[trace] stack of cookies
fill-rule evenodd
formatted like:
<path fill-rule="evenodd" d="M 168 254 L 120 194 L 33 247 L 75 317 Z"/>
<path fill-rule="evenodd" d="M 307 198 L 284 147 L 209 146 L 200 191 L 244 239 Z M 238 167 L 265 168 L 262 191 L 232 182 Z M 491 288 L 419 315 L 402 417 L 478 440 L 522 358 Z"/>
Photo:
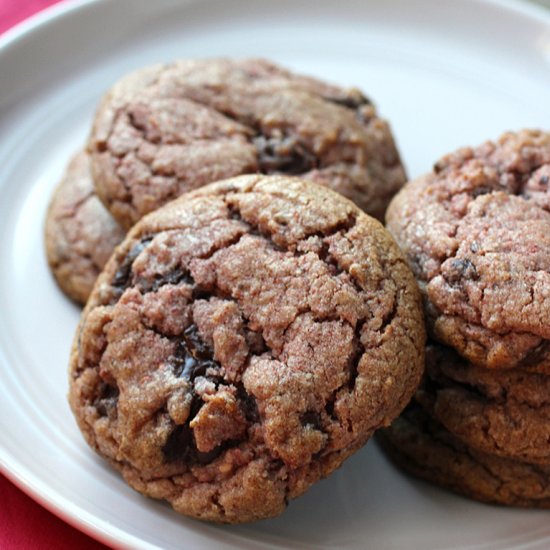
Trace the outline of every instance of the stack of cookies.
<path fill-rule="evenodd" d="M 496 143 L 488 142 L 478 147 L 461 149 L 436 163 L 433 172 L 405 186 L 387 211 L 387 225 L 406 255 L 422 291 L 429 337 L 425 379 L 404 414 L 388 429 L 380 432 L 380 440 L 388 454 L 404 469 L 420 477 L 481 501 L 520 506 L 550 507 L 550 135 L 536 130 L 504 134 Z"/>
<path fill-rule="evenodd" d="M 85 306 L 74 341 L 70 366 L 70 404 L 87 443 L 120 471 L 128 483 L 146 496 L 168 500 L 177 511 L 197 518 L 233 524 L 273 516 L 317 481 L 336 469 L 380 428 L 387 427 L 409 405 L 391 427 L 377 431 L 388 454 L 411 473 L 481 501 L 550 508 L 550 135 L 535 131 L 507 133 L 496 142 L 462 149 L 440 160 L 431 173 L 409 184 L 395 197 L 387 213 L 388 227 L 406 256 L 378 220 L 406 178 L 388 125 L 363 94 L 289 72 L 264 60 L 190 60 L 143 69 L 124 77 L 106 94 L 97 111 L 86 150 L 76 154 L 52 198 L 46 224 L 46 248 L 52 272 L 64 293 Z M 430 338 L 426 347 L 423 310 Z"/>
<path fill-rule="evenodd" d="M 70 365 L 70 405 L 88 444 L 111 463 L 133 488 L 150 497 L 168 500 L 177 511 L 201 519 L 233 524 L 278 515 L 290 500 L 333 471 L 364 444 L 378 428 L 390 425 L 412 397 L 423 371 L 425 335 L 420 294 L 404 257 L 385 228 L 365 211 L 381 219 L 391 197 L 406 180 L 389 128 L 363 94 L 292 74 L 265 61 L 187 61 L 141 70 L 121 80 L 103 99 L 95 118 L 87 151 L 75 157 L 53 199 L 48 216 L 46 236 L 49 260 L 60 287 L 76 300 L 86 304 L 74 341 Z"/>

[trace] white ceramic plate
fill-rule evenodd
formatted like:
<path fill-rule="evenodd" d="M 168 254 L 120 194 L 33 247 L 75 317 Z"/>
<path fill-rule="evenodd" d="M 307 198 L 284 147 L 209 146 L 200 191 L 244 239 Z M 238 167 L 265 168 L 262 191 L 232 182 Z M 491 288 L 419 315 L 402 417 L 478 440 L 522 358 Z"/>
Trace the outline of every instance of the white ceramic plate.
<path fill-rule="evenodd" d="M 48 198 L 70 154 L 84 142 L 94 108 L 102 92 L 125 72 L 149 63 L 183 57 L 230 56 L 266 56 L 292 68 L 343 84 L 361 86 L 391 121 L 411 176 L 427 171 L 438 156 L 458 146 L 496 137 L 504 130 L 530 126 L 550 128 L 550 17 L 542 10 L 515 3 L 474 0 L 319 0 L 310 2 L 294 0 L 261 1 L 105 0 L 65 3 L 31 20 L 0 39 L 0 464 L 8 476 L 39 501 L 71 523 L 111 545 L 135 548 L 424 548 L 549 548 L 550 526 L 548 512 L 511 510 L 477 504 L 405 477 L 390 466 L 372 443 L 346 463 L 334 476 L 312 488 L 306 496 L 292 503 L 282 517 L 247 526 L 216 527 L 178 516 L 168 506 L 138 496 L 84 444 L 67 406 L 66 363 L 79 310 L 62 296 L 47 271 L 41 232 Z"/>

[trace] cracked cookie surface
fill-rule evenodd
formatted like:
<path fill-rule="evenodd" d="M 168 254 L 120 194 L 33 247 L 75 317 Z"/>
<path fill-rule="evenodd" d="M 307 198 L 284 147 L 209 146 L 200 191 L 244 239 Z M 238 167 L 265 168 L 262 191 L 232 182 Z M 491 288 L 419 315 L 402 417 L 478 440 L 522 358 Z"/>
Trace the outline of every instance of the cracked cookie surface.
<path fill-rule="evenodd" d="M 424 359 L 424 333 L 419 292 L 403 256 L 385 229 L 347 200 L 325 188 L 293 178 L 278 176 L 244 176 L 201 188 L 144 217 L 131 231 L 105 268 L 86 307 L 73 346 L 70 370 L 70 402 L 80 427 L 89 444 L 120 470 L 130 485 L 149 496 L 168 500 L 177 511 L 202 519 L 233 524 L 278 515 L 290 500 L 333 471 L 368 440 L 375 430 L 390 423 L 408 402 L 420 380 Z"/>
<path fill-rule="evenodd" d="M 405 182 L 405 175 L 388 124 L 378 116 L 372 103 L 356 89 L 345 90 L 308 77 L 293 74 L 265 60 L 180 60 L 172 64 L 145 68 L 121 79 L 105 96 L 97 112 L 89 142 L 94 178 L 98 194 L 114 216 L 127 229 L 145 214 L 184 193 L 217 180 L 249 173 L 297 175 L 332 188 L 350 199 L 369 214 L 381 219 L 391 198 Z"/>
<path fill-rule="evenodd" d="M 79 152 L 71 160 L 61 181 L 53 193 L 47 214 L 45 228 L 45 243 L 48 262 L 58 284 L 65 294 L 80 304 L 84 304 L 88 298 L 97 277 L 103 268 L 115 247 L 123 239 L 125 232 L 105 208 L 95 193 L 91 177 L 89 156 L 84 152 Z"/>
<path fill-rule="evenodd" d="M 435 166 L 433 172 L 407 185 L 389 206 L 386 225 L 403 249 L 423 291 L 429 331 L 436 340 L 453 347 L 472 363 L 490 368 L 535 367 L 541 372 L 550 373 L 550 134 L 534 130 L 525 130 L 515 133 L 506 133 L 496 142 L 488 142 L 476 148 L 464 148 L 441 159 Z"/>
<path fill-rule="evenodd" d="M 432 417 L 467 445 L 488 454 L 510 458 L 526 462 L 550 465 L 550 376 L 515 369 L 507 370 L 491 370 L 470 365 L 451 350 L 435 344 L 427 346 L 426 357 L 426 378 L 415 398 Z"/>
<path fill-rule="evenodd" d="M 484 502 L 523 507 L 550 508 L 550 466 L 536 465 L 483 453 L 468 447 L 434 420 L 413 402 L 393 424 L 390 428 L 377 432 L 377 439 L 386 453 L 399 467 L 415 476 L 463 495 Z"/>

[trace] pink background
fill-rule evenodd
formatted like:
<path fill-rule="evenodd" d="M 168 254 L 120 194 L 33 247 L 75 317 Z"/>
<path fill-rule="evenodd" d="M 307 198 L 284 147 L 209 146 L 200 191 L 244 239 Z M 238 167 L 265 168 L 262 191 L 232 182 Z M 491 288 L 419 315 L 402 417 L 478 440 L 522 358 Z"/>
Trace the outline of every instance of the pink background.
<path fill-rule="evenodd" d="M 49 512 L 26 495 L 0 474 L 0 549 L 5 550 L 35 549 L 58 550 L 105 550 L 107 547 L 95 541 L 67 524 Z M 0 34 L 37 12 L 60 1 L 58 0 L 0 0 Z"/>

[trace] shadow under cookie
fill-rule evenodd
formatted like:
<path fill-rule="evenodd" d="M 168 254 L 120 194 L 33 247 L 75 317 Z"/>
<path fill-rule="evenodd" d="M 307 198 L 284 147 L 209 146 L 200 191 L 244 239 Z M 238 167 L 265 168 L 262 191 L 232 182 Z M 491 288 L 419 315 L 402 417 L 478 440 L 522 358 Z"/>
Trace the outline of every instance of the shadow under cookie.
<path fill-rule="evenodd" d="M 413 402 L 397 420 L 388 429 L 380 430 L 376 436 L 384 451 L 398 467 L 415 476 L 470 498 L 483 502 L 511 506 L 541 508 L 550 508 L 550 466 L 541 466 L 499 457 L 477 451 L 465 445 Z"/>

